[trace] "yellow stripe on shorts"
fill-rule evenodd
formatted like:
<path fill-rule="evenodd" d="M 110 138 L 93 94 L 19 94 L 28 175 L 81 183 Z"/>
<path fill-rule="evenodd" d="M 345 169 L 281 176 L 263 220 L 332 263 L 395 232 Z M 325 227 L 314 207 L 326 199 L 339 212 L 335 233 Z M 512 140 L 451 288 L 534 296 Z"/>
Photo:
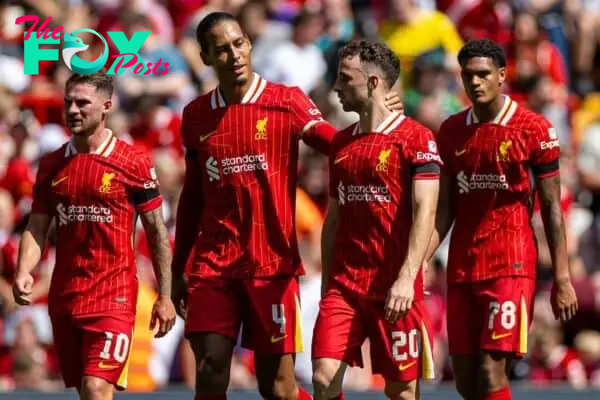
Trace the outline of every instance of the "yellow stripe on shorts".
<path fill-rule="evenodd" d="M 295 352 L 298 353 L 303 352 L 302 326 L 301 308 L 298 299 L 297 295 L 295 295 L 295 303 L 296 307 L 295 320 L 295 331 L 294 335 L 295 341 Z"/>
<path fill-rule="evenodd" d="M 521 296 L 520 308 L 521 308 L 520 316 L 519 335 L 519 352 L 523 354 L 527 353 L 528 347 L 528 331 L 529 321 L 527 305 L 524 296 Z"/>
<path fill-rule="evenodd" d="M 433 359 L 433 354 L 431 342 L 425 324 L 422 323 L 421 326 L 422 348 L 421 353 L 421 358 L 422 372 L 421 370 L 422 379 L 431 380 L 435 379 L 435 369 Z"/>

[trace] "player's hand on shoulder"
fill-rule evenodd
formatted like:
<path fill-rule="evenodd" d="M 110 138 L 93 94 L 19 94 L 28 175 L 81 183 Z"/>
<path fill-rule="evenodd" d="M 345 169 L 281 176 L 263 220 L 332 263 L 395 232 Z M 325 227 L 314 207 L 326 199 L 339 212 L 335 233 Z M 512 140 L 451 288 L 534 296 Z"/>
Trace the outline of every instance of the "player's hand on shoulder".
<path fill-rule="evenodd" d="M 400 275 L 394 282 L 388 292 L 385 307 L 385 319 L 391 323 L 395 323 L 411 309 L 414 297 L 414 280 L 405 275 Z"/>
<path fill-rule="evenodd" d="M 16 276 L 12 287 L 14 299 L 17 304 L 22 305 L 30 305 L 32 300 L 32 292 L 34 280 L 32 275 L 29 273 L 25 274 L 20 274 Z"/>
<path fill-rule="evenodd" d="M 177 313 L 181 318 L 185 319 L 186 314 L 187 302 L 187 283 L 184 276 L 175 277 L 174 275 L 172 285 L 172 292 L 171 297 Z"/>
<path fill-rule="evenodd" d="M 399 93 L 395 91 L 390 91 L 386 96 L 385 100 L 385 104 L 388 109 L 392 111 L 397 111 L 403 113 L 404 111 L 404 105 L 402 99 L 402 98 Z"/>
<path fill-rule="evenodd" d="M 578 307 L 578 301 L 576 293 L 571 281 L 568 279 L 556 280 L 554 282 L 551 291 L 551 297 L 550 299 L 553 313 L 556 319 L 563 323 L 569 321 L 577 313 Z"/>
<path fill-rule="evenodd" d="M 164 336 L 171 330 L 175 323 L 176 317 L 176 311 L 170 296 L 163 296 L 161 294 L 155 302 L 153 307 L 150 325 L 150 330 L 155 330 L 158 324 L 158 330 L 154 337 L 160 338 Z"/>

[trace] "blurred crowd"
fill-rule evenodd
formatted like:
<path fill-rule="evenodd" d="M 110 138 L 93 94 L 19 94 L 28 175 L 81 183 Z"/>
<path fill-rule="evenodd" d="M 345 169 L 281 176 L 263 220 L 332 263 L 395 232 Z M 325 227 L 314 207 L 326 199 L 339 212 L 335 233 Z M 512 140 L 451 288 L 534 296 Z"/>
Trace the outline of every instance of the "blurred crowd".
<path fill-rule="evenodd" d="M 152 31 L 139 53 L 145 62 L 167 61 L 172 68 L 168 75 L 137 76 L 127 73 L 116 77 L 115 108 L 109 119 L 109 128 L 121 138 L 146 150 L 153 158 L 165 200 L 164 215 L 171 232 L 184 170 L 180 133 L 182 107 L 193 98 L 216 87 L 216 75 L 202 63 L 195 35 L 197 23 L 210 11 L 224 10 L 236 15 L 253 42 L 253 61 L 256 71 L 269 80 L 297 86 L 310 95 L 329 121 L 341 129 L 357 118 L 342 111 L 332 88 L 335 80 L 337 49 L 354 38 L 363 37 L 385 41 L 400 57 L 402 69 L 402 90 L 407 114 L 436 131 L 447 116 L 467 106 L 458 73 L 457 52 L 467 39 L 488 37 L 504 45 L 508 58 L 506 94 L 547 117 L 555 127 L 561 142 L 562 200 L 567 225 L 570 267 L 582 310 L 566 326 L 559 326 L 552 316 L 548 301 L 551 278 L 551 263 L 539 215 L 534 214 L 533 225 L 538 233 L 540 252 L 537 294 L 527 357 L 514 365 L 512 378 L 534 386 L 567 383 L 576 388 L 600 387 L 600 51 L 600 0 L 91 0 L 18 0 L 1 2 L 0 19 L 0 392 L 19 389 L 60 390 L 61 384 L 54 353 L 46 299 L 55 257 L 51 242 L 36 270 L 35 305 L 26 308 L 16 306 L 10 293 L 19 240 L 30 210 L 33 181 L 40 156 L 61 146 L 70 137 L 62 122 L 63 86 L 70 72 L 63 62 L 41 61 L 39 75 L 23 75 L 23 31 L 29 27 L 14 23 L 17 16 L 38 15 L 41 21 L 53 17 L 48 27 L 63 25 L 68 32 L 88 27 L 104 35 L 107 31 L 124 31 L 128 38 L 136 31 Z M 180 320 L 168 337 L 156 340 L 148 329 L 151 307 L 156 293 L 151 261 L 142 229 L 136 235 L 140 293 L 130 366 L 130 391 L 149 391 L 172 384 L 194 385 L 194 363 Z M 300 282 L 305 351 L 297 357 L 297 375 L 300 382 L 311 383 L 310 346 L 320 293 L 320 232 L 327 201 L 327 159 L 301 144 L 297 214 L 301 253 L 307 272 Z M 438 382 L 452 380 L 445 335 L 445 265 L 447 253 L 442 247 L 427 273 L 427 302 L 434 324 Z M 235 353 L 231 377 L 231 388 L 255 388 L 252 353 L 240 348 Z M 365 369 L 351 369 L 345 378 L 348 390 L 381 390 L 383 380 L 369 371 L 369 356 L 365 353 Z M 104 48 L 94 35 L 80 34 L 90 49 L 78 55 L 93 61 Z"/>

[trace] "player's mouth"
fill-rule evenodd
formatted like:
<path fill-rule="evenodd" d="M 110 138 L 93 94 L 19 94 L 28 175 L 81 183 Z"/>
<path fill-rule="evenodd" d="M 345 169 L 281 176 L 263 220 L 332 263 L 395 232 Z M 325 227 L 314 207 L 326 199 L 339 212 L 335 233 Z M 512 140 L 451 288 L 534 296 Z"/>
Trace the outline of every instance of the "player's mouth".
<path fill-rule="evenodd" d="M 72 126 L 79 126 L 83 124 L 83 121 L 78 119 L 70 119 L 69 121 L 69 125 Z"/>
<path fill-rule="evenodd" d="M 232 68 L 233 73 L 236 75 L 240 75 L 244 73 L 245 71 L 245 65 L 234 65 Z"/>

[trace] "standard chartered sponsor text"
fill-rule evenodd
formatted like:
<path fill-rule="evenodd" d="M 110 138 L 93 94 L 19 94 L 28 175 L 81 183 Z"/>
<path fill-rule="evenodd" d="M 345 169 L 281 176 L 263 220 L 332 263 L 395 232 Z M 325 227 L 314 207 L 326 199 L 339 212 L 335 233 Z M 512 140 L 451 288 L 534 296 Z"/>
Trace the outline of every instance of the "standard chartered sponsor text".
<path fill-rule="evenodd" d="M 371 201 L 380 202 L 391 202 L 391 196 L 389 190 L 386 186 L 368 185 L 348 185 L 346 189 L 347 194 L 346 196 L 346 200 L 352 202 L 373 202 Z"/>
<path fill-rule="evenodd" d="M 509 186 L 506 180 L 506 176 L 504 174 L 500 175 L 496 174 L 472 174 L 469 181 L 469 189 L 473 190 L 478 189 L 487 189 L 498 190 L 496 189 L 508 190 Z"/>
<path fill-rule="evenodd" d="M 222 171 L 225 175 L 244 172 L 250 172 L 258 170 L 268 170 L 268 165 L 265 154 L 261 153 L 262 154 L 247 154 L 243 156 L 225 158 L 221 160 Z"/>
<path fill-rule="evenodd" d="M 88 222 L 113 223 L 113 216 L 110 208 L 97 206 L 93 205 L 87 206 L 83 206 L 71 205 L 66 208 L 66 217 L 69 222 Z"/>

